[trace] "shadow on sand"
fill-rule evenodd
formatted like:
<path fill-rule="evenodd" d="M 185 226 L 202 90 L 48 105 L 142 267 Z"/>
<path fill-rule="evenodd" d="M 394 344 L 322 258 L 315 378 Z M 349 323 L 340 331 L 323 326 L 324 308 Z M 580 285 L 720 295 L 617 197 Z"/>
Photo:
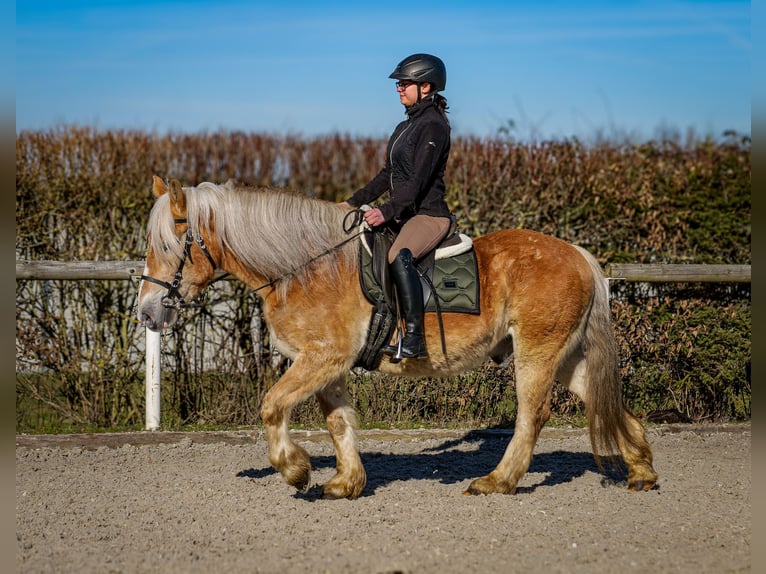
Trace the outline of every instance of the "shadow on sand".
<path fill-rule="evenodd" d="M 367 484 L 361 496 L 371 496 L 379 488 L 397 481 L 416 480 L 433 480 L 445 484 L 456 484 L 488 474 L 500 461 L 510 440 L 510 433 L 499 436 L 493 436 L 485 431 L 473 431 L 458 439 L 448 439 L 438 446 L 429 448 L 419 453 L 396 454 L 372 452 L 361 452 L 361 457 L 367 473 Z M 600 474 L 602 478 L 602 485 L 627 484 L 623 468 L 606 465 L 603 470 L 598 467 L 591 452 L 558 451 L 535 454 L 528 472 L 545 475 L 541 481 L 533 485 L 519 487 L 516 493 L 527 493 L 541 487 L 553 486 L 569 482 L 589 472 Z M 258 479 L 273 475 L 277 472 L 270 466 L 265 468 L 244 470 L 238 473 L 238 477 Z M 314 469 L 335 467 L 335 456 L 314 456 L 311 461 Z M 321 497 L 321 487 L 317 485 L 305 493 L 296 492 L 297 497 L 313 500 Z M 474 450 L 465 450 L 466 444 L 474 445 Z"/>

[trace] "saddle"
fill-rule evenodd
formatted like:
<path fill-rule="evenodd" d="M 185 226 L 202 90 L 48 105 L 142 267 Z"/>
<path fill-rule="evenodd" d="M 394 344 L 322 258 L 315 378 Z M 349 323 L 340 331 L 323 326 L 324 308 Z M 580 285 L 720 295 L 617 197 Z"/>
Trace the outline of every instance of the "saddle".
<path fill-rule="evenodd" d="M 442 334 L 442 348 L 446 353 L 440 313 L 451 312 L 480 314 L 478 268 L 471 238 L 452 229 L 438 247 L 417 263 L 424 297 L 424 311 L 437 313 Z M 381 359 L 380 350 L 390 339 L 396 325 L 397 315 L 393 282 L 389 276 L 388 252 L 396 236 L 391 230 L 377 231 L 366 230 L 361 235 L 362 246 L 359 258 L 359 274 L 362 291 L 373 307 L 366 343 L 355 364 L 371 371 L 377 367 Z"/>

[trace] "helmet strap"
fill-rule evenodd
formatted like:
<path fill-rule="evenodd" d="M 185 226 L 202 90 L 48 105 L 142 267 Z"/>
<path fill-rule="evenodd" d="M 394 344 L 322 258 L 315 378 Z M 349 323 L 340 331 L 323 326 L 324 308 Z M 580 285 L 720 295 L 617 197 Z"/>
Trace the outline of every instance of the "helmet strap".
<path fill-rule="evenodd" d="M 421 91 L 421 83 L 417 83 L 417 91 L 418 95 L 417 102 L 420 102 L 424 97 Z M 436 92 L 432 91 L 430 91 L 427 95 L 426 97 L 431 97 L 432 99 Z"/>

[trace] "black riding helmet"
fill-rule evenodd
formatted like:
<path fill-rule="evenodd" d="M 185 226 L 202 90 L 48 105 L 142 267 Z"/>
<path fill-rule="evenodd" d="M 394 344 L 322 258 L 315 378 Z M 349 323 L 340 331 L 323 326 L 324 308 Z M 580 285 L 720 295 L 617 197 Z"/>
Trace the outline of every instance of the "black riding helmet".
<path fill-rule="evenodd" d="M 427 82 L 431 84 L 433 92 L 444 90 L 446 86 L 446 69 L 442 60 L 435 56 L 427 54 L 418 53 L 409 56 L 399 63 L 389 77 L 393 79 L 414 81 L 419 84 Z"/>

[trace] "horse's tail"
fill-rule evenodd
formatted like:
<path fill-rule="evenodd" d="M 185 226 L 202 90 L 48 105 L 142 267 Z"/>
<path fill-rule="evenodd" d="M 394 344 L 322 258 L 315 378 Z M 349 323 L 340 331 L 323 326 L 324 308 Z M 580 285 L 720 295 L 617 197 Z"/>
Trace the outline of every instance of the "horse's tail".
<path fill-rule="evenodd" d="M 577 247 L 590 266 L 594 282 L 594 293 L 589 311 L 586 318 L 583 339 L 586 358 L 585 376 L 586 392 L 586 410 L 593 452 L 597 463 L 601 468 L 601 454 L 606 455 L 611 460 L 615 460 L 614 453 L 620 451 L 620 444 L 631 446 L 640 451 L 642 446 L 635 442 L 626 422 L 626 411 L 622 395 L 622 383 L 619 370 L 619 355 L 616 341 L 613 333 L 607 281 L 598 261 L 585 249 Z"/>

